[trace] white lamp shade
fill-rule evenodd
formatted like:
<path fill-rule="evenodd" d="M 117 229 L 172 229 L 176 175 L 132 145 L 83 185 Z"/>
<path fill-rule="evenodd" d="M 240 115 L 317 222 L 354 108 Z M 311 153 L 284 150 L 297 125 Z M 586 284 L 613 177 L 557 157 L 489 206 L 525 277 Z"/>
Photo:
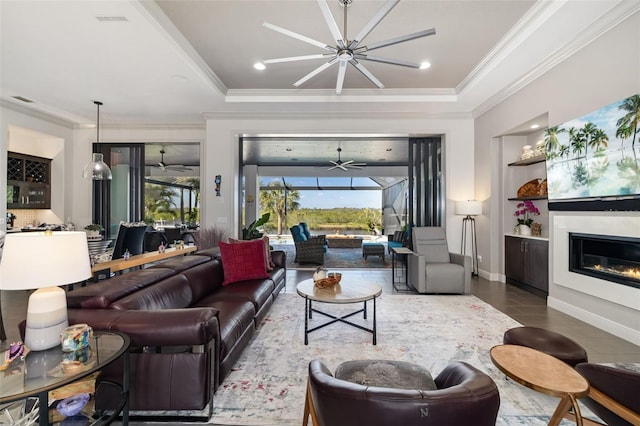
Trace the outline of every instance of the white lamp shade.
<path fill-rule="evenodd" d="M 456 201 L 456 207 L 455 212 L 457 215 L 472 216 L 482 215 L 482 202 L 473 200 L 468 200 L 466 201 Z"/>
<path fill-rule="evenodd" d="M 91 268 L 87 241 L 85 232 L 26 232 L 7 234 L 0 264 L 0 288 L 7 290 L 23 290 L 43 288 L 69 284 L 83 281 L 91 277 Z"/>

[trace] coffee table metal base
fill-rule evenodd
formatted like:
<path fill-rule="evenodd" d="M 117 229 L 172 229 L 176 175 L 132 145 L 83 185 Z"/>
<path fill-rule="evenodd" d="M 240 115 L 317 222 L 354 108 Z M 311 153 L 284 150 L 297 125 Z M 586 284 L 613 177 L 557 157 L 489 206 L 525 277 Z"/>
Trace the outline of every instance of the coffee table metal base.
<path fill-rule="evenodd" d="M 365 327 L 347 320 L 349 318 L 361 313 L 363 313 L 363 319 L 367 319 L 367 302 L 363 301 L 363 308 L 343 316 L 336 316 L 319 310 L 312 307 L 312 300 L 305 296 L 305 329 L 304 344 L 308 346 L 308 334 L 312 332 L 337 322 L 341 322 L 349 325 L 364 331 L 370 332 L 373 336 L 372 341 L 373 345 L 377 345 L 376 314 L 376 297 L 372 298 L 373 302 L 373 307 L 372 328 Z M 330 321 L 309 329 L 309 319 L 312 319 L 313 312 L 315 312 L 332 319 Z"/>

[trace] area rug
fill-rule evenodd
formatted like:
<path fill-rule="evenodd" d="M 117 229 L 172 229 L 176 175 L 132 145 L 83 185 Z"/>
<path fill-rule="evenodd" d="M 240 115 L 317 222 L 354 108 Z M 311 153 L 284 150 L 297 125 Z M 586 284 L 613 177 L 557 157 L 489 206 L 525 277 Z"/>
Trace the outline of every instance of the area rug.
<path fill-rule="evenodd" d="M 502 343 L 503 331 L 521 324 L 473 296 L 433 296 L 383 295 L 378 300 L 377 345 L 373 346 L 370 334 L 341 323 L 333 324 L 309 334 L 309 346 L 304 346 L 304 300 L 300 297 L 290 293 L 280 295 L 248 347 L 214 397 L 213 416 L 208 423 L 220 425 L 261 426 L 277 426 L 300 425 L 302 420 L 308 364 L 314 358 L 320 359 L 333 371 L 343 361 L 358 359 L 384 359 L 403 360 L 425 366 L 435 377 L 450 361 L 458 360 L 467 362 L 490 375 L 499 387 L 501 401 L 497 425 L 546 425 L 559 400 L 540 394 L 505 378 L 490 361 L 489 351 L 491 347 Z M 335 313 L 351 312 L 355 305 L 321 305 L 326 310 Z M 354 321 L 371 327 L 371 314 L 366 322 L 359 314 Z M 321 315 L 314 315 L 312 326 L 323 321 Z M 573 424 L 564 420 L 563 425 Z"/>
<path fill-rule="evenodd" d="M 383 260 L 378 256 L 368 256 L 366 260 L 362 257 L 362 248 L 329 248 L 325 254 L 324 259 L 324 267 L 329 269 L 350 268 L 391 268 L 391 255 L 386 253 L 386 243 L 385 245 L 385 259 Z M 295 246 L 292 244 L 271 244 L 274 250 L 282 250 L 286 252 L 287 258 L 286 269 L 311 270 L 315 269 L 318 265 L 302 264 L 298 264 L 294 262 L 295 258 Z"/>

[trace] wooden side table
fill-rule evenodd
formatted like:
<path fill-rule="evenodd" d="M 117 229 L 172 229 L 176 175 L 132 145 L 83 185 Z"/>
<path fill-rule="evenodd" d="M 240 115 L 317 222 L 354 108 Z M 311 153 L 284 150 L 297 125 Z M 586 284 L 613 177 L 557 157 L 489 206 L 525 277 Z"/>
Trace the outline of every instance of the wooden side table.
<path fill-rule="evenodd" d="M 499 345 L 491 348 L 490 353 L 492 361 L 505 375 L 517 382 L 533 390 L 552 396 L 560 397 L 561 399 L 549 422 L 550 426 L 557 426 L 571 407 L 573 407 L 577 425 L 584 425 L 576 399 L 587 396 L 589 392 L 589 384 L 580 374 L 569 365 L 558 359 L 537 350 L 522 346 L 514 345 Z"/>

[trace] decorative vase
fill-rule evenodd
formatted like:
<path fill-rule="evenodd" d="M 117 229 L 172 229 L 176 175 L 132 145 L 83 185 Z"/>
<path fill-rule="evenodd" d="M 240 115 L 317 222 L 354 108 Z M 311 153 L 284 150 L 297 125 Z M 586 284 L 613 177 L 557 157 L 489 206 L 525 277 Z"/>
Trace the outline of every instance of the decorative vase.
<path fill-rule="evenodd" d="M 530 236 L 532 233 L 531 228 L 528 226 L 524 224 L 520 224 L 518 227 L 519 235 L 521 235 Z"/>

